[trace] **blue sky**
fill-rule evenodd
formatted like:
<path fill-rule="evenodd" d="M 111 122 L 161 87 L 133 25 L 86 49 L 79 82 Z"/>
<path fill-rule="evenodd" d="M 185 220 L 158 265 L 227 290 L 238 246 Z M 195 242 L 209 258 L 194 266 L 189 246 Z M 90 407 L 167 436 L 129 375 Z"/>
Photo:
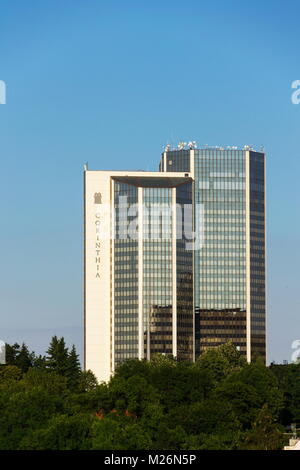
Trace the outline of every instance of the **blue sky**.
<path fill-rule="evenodd" d="M 82 164 L 88 160 L 90 169 L 157 169 L 162 147 L 167 141 L 197 140 L 198 145 L 264 145 L 267 153 L 268 303 L 268 342 L 269 360 L 289 360 L 292 354 L 291 343 L 300 337 L 299 301 L 299 239 L 300 107 L 291 103 L 291 82 L 300 78 L 299 55 L 299 1 L 263 1 L 158 1 L 42 0 L 2 0 L 0 8 L 0 77 L 7 85 L 7 105 L 0 105 L 1 205 L 0 337 L 8 342 L 26 340 L 31 347 L 41 353 L 46 347 L 51 334 L 65 335 L 69 343 L 75 342 L 80 352 L 82 347 Z"/>

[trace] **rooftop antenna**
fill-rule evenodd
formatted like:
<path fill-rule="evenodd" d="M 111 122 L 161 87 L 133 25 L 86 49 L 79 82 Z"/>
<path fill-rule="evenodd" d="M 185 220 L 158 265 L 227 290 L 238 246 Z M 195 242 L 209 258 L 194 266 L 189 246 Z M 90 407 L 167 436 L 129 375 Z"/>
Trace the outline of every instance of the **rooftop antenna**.
<path fill-rule="evenodd" d="M 187 145 L 188 145 L 189 149 L 193 149 L 197 148 L 197 144 L 196 141 L 189 141 Z"/>
<path fill-rule="evenodd" d="M 88 163 L 87 161 L 84 165 L 84 171 L 87 171 L 88 169 Z"/>

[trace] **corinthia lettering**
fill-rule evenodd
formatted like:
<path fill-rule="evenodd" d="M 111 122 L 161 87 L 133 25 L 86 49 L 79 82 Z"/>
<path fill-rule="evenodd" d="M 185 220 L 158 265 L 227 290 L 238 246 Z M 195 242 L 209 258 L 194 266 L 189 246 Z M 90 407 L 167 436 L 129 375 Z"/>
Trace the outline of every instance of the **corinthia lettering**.
<path fill-rule="evenodd" d="M 100 273 L 99 275 L 100 267 L 100 251 L 101 245 L 99 241 L 100 225 L 100 213 L 98 208 L 96 208 L 95 217 L 96 218 L 95 222 L 96 232 L 95 253 L 96 273 L 95 278 L 100 278 Z M 95 193 L 94 194 L 94 204 L 98 205 L 103 203 L 102 202 L 102 194 L 99 192 Z"/>

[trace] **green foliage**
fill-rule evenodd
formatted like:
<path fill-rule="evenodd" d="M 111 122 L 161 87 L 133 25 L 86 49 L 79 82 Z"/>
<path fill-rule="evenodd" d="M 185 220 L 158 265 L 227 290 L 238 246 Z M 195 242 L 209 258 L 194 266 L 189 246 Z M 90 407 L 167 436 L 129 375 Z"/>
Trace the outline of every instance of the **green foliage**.
<path fill-rule="evenodd" d="M 68 393 L 67 384 L 67 379 L 64 377 L 59 375 L 55 372 L 51 370 L 43 369 L 30 369 L 27 373 L 23 375 L 23 377 L 20 383 L 23 386 L 25 390 L 36 388 L 45 390 L 48 394 L 55 395 L 62 397 Z"/>
<path fill-rule="evenodd" d="M 41 369 L 45 369 L 46 367 L 46 360 L 45 356 L 38 355 L 40 356 L 34 356 L 33 367 L 36 368 Z"/>
<path fill-rule="evenodd" d="M 81 392 L 89 392 L 96 389 L 98 382 L 95 376 L 92 371 L 88 370 L 89 371 L 80 371 L 78 378 L 78 391 Z"/>
<path fill-rule="evenodd" d="M 74 390 L 78 389 L 80 381 L 81 371 L 81 370 L 78 353 L 77 355 L 76 351 L 74 344 L 67 358 L 67 370 L 65 375 L 66 375 L 68 383 L 69 388 L 73 390 Z"/>
<path fill-rule="evenodd" d="M 248 429 L 254 420 L 258 412 L 259 408 L 260 398 L 258 393 L 254 387 L 243 382 L 237 377 L 229 376 L 227 380 L 223 381 L 215 390 L 214 395 L 216 401 L 223 400 L 231 404 L 232 408 L 237 416 L 239 416 L 239 420 L 243 429 Z"/>
<path fill-rule="evenodd" d="M 7 386 L 11 384 L 14 384 L 20 380 L 22 376 L 22 372 L 19 368 L 15 366 L 8 365 L 0 369 L 0 387 Z"/>
<path fill-rule="evenodd" d="M 19 387 L 14 390 L 10 389 L 8 394 L 3 390 L 0 391 L 0 400 L 2 411 L 0 417 L 0 449 L 9 450 L 19 449 L 19 443 L 27 434 L 33 430 L 43 427 L 50 417 L 63 411 L 63 399 L 56 395 L 49 395 L 45 389 L 36 387 L 29 389 L 20 389 Z"/>
<path fill-rule="evenodd" d="M 12 365 L 17 366 L 22 372 L 26 372 L 31 366 L 32 368 L 35 358 L 35 354 L 29 352 L 28 347 L 23 343 L 21 347 L 17 342 L 13 345 L 6 344 L 6 365 Z"/>
<path fill-rule="evenodd" d="M 54 336 L 51 341 L 50 345 L 47 351 L 47 356 L 45 362 L 46 368 L 56 372 L 58 374 L 66 377 L 69 389 L 76 391 L 80 385 L 81 373 L 81 369 L 79 359 L 74 344 L 71 350 L 70 353 L 65 344 L 65 341 L 63 337 L 59 339 L 55 336 Z"/>
<path fill-rule="evenodd" d="M 271 371 L 259 362 L 246 364 L 242 369 L 227 376 L 223 381 L 219 383 L 214 392 L 214 396 L 219 400 L 225 400 L 230 403 L 239 419 L 243 429 L 249 429 L 252 425 L 262 407 L 266 404 L 273 416 L 278 416 L 283 404 L 283 395 L 278 385 L 278 381 Z"/>
<path fill-rule="evenodd" d="M 234 432 L 228 432 L 220 434 L 215 433 L 213 434 L 207 434 L 205 433 L 197 435 L 189 435 L 186 441 L 184 448 L 188 450 L 237 450 L 241 439 L 241 434 Z"/>
<path fill-rule="evenodd" d="M 69 366 L 68 357 L 69 359 L 68 353 L 68 349 L 65 344 L 64 338 L 57 339 L 57 336 L 54 336 L 51 341 L 50 345 L 47 351 L 46 364 L 47 368 L 56 372 L 61 375 L 66 375 L 68 371 Z"/>
<path fill-rule="evenodd" d="M 177 424 L 169 427 L 163 420 L 158 426 L 156 435 L 152 441 L 151 450 L 179 450 L 184 448 L 187 438 L 187 434 L 181 425 Z"/>
<path fill-rule="evenodd" d="M 137 376 L 132 376 L 126 380 L 122 377 L 115 377 L 111 379 L 110 388 L 111 396 L 116 409 L 122 411 L 127 411 L 138 417 L 142 415 L 146 405 L 149 403 L 159 403 L 159 395 L 153 386 L 148 383 L 143 377 Z"/>
<path fill-rule="evenodd" d="M 282 449 L 283 428 L 279 425 L 290 418 L 296 421 L 299 416 L 300 404 L 300 365 L 265 367 L 259 360 L 248 365 L 231 343 L 227 344 L 203 354 L 196 363 L 180 362 L 169 356 L 157 355 L 150 361 L 131 360 L 120 365 L 109 383 L 99 384 L 91 371 L 81 371 L 77 353 L 74 346 L 69 351 L 63 338 L 53 337 L 45 357 L 36 357 L 24 344 L 20 347 L 16 344 L 8 348 L 8 364 L 0 368 L 0 449 L 52 450 L 87 449 L 122 450 L 181 450 Z"/>
<path fill-rule="evenodd" d="M 202 433 L 206 434 L 223 433 L 230 431 L 240 431 L 240 423 L 230 403 L 225 401 L 217 401 L 212 398 L 193 403 L 189 405 L 183 404 L 174 409 L 169 413 L 168 422 L 170 427 L 176 419 L 180 423 L 188 434 L 198 435 Z"/>
<path fill-rule="evenodd" d="M 280 416 L 280 420 L 284 425 L 288 425 L 293 422 L 298 423 L 298 428 L 300 425 L 300 364 L 293 363 L 286 365 L 271 365 L 270 369 L 277 378 L 279 386 L 283 393 L 284 397 L 284 406 L 281 411 Z"/>
<path fill-rule="evenodd" d="M 125 379 L 127 379 L 133 376 L 133 375 L 137 375 L 145 377 L 149 374 L 149 363 L 145 360 L 132 359 L 126 361 L 117 367 L 115 374 L 115 378 L 122 377 Z"/>
<path fill-rule="evenodd" d="M 173 410 L 180 403 L 192 402 L 196 400 L 205 398 L 209 393 L 212 387 L 212 382 L 209 374 L 205 371 L 196 370 L 194 366 L 190 363 L 179 362 L 176 365 L 163 363 L 159 365 L 150 363 L 150 380 L 159 392 L 160 396 L 160 401 L 166 410 Z"/>
<path fill-rule="evenodd" d="M 219 382 L 228 376 L 231 372 L 237 371 L 241 369 L 245 366 L 246 362 L 244 358 L 240 354 L 232 343 L 228 342 L 229 343 L 224 344 L 217 348 L 209 349 L 202 354 L 197 360 L 196 365 L 199 369 L 207 372 L 215 383 Z"/>
<path fill-rule="evenodd" d="M 49 420 L 46 428 L 39 429 L 27 434 L 21 441 L 19 448 L 23 450 L 86 450 L 90 449 L 91 443 L 91 428 L 93 420 L 91 416 L 78 414 L 74 416 L 68 416 L 64 415 L 56 416 Z"/>
<path fill-rule="evenodd" d="M 284 444 L 283 431 L 282 427 L 278 425 L 275 420 L 266 403 L 259 412 L 251 430 L 247 433 L 243 449 L 252 450 L 278 450 L 282 449 Z"/>
<path fill-rule="evenodd" d="M 141 450 L 139 449 L 147 450 L 151 449 L 151 440 L 146 430 L 141 425 L 130 418 L 118 417 L 106 417 L 95 422 L 92 427 L 92 449 L 97 450 Z"/>

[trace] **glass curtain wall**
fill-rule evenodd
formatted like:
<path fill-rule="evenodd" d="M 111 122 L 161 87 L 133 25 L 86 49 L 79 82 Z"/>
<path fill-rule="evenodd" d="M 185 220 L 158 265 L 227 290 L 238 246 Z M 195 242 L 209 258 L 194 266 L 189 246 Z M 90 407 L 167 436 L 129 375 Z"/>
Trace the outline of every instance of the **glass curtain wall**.
<path fill-rule="evenodd" d="M 250 278 L 251 300 L 251 349 L 252 357 L 259 355 L 265 356 L 266 352 L 265 343 L 265 270 L 265 173 L 264 169 L 265 161 L 264 154 L 250 152 Z"/>
<path fill-rule="evenodd" d="M 177 282 L 177 358 L 180 360 L 194 360 L 194 317 L 193 294 L 193 252 L 188 244 L 192 242 L 193 220 L 192 193 L 193 187 L 191 183 L 181 185 L 176 188 L 177 222 L 176 258 Z"/>
<path fill-rule="evenodd" d="M 149 359 L 156 353 L 172 354 L 172 324 L 173 304 L 172 291 L 173 287 L 172 280 L 172 218 L 171 214 L 172 194 L 172 188 L 156 187 L 143 188 L 143 300 L 144 344 L 144 356 Z"/>
<path fill-rule="evenodd" d="M 135 215 L 128 215 L 128 210 L 132 204 L 138 204 L 138 188 L 127 184 L 115 181 L 114 186 L 115 216 L 114 268 L 114 324 L 115 362 L 116 366 L 124 360 L 138 357 L 138 240 L 131 237 L 130 224 L 134 224 Z"/>

